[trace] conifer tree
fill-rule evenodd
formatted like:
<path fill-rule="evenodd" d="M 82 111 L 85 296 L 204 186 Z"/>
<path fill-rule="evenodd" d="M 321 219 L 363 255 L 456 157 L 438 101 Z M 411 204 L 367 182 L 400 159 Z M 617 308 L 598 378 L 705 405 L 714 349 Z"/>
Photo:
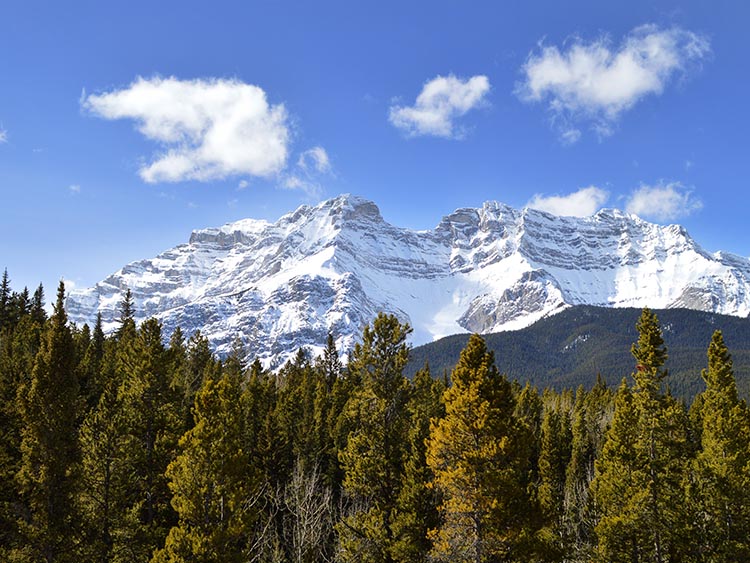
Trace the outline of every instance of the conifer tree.
<path fill-rule="evenodd" d="M 0 331 L 10 325 L 10 309 L 12 293 L 7 268 L 5 268 L 3 274 L 2 279 L 0 282 Z"/>
<path fill-rule="evenodd" d="M 121 381 L 118 395 L 122 405 L 125 431 L 123 443 L 123 463 L 129 475 L 128 515 L 122 533 L 130 553 L 122 555 L 127 558 L 142 560 L 149 557 L 153 549 L 161 545 L 168 530 L 174 522 L 176 516 L 170 505 L 170 495 L 164 474 L 169 462 L 173 459 L 181 425 L 178 414 L 178 399 L 170 386 L 169 362 L 161 337 L 161 326 L 157 320 L 149 319 L 142 324 L 134 339 L 128 335 L 129 343 L 123 339 L 133 324 L 129 319 L 121 328 L 118 364 Z"/>
<path fill-rule="evenodd" d="M 408 449 L 406 453 L 403 482 L 400 494 L 397 500 L 397 514 L 394 526 L 395 534 L 398 539 L 393 549 L 394 559 L 404 563 L 415 563 L 425 561 L 432 544 L 427 537 L 430 530 L 438 527 L 439 523 L 438 503 L 439 499 L 432 484 L 434 476 L 426 461 L 426 442 L 429 437 L 431 420 L 438 420 L 445 414 L 441 396 L 445 390 L 441 380 L 434 380 L 430 374 L 429 366 L 426 365 L 414 375 L 412 396 L 407 406 L 410 422 L 410 429 L 408 433 Z"/>
<path fill-rule="evenodd" d="M 42 326 L 29 315 L 25 315 L 13 326 L 0 330 L 0 560 L 8 559 L 12 550 L 20 541 L 17 522 L 22 504 L 15 477 L 19 470 L 21 461 L 21 406 L 18 394 L 21 389 L 28 390 L 35 359 L 39 349 Z"/>
<path fill-rule="evenodd" d="M 258 484 L 258 475 L 252 471 L 247 454 L 243 449 L 244 417 L 242 406 L 242 377 L 235 373 L 206 378 L 195 399 L 195 426 L 180 439 L 180 453 L 168 468 L 169 486 L 174 496 L 172 502 L 179 519 L 177 525 L 171 528 L 163 549 L 159 550 L 151 560 L 155 563 L 178 563 L 193 561 L 222 563 L 243 562 L 249 560 L 251 555 L 247 553 L 250 531 L 258 509 L 250 504 Z"/>
<path fill-rule="evenodd" d="M 594 477 L 595 450 L 593 440 L 589 428 L 589 419 L 586 407 L 586 392 L 580 386 L 576 394 L 576 400 L 574 405 L 571 435 L 571 455 L 565 475 L 564 515 L 566 533 L 573 556 L 583 560 L 587 555 L 587 551 L 592 538 L 591 504 L 589 494 L 590 485 Z"/>
<path fill-rule="evenodd" d="M 65 289 L 62 280 L 59 285 L 54 313 L 44 329 L 40 349 L 36 356 L 30 382 L 18 390 L 22 421 L 21 466 L 17 476 L 17 481 L 29 512 L 21 523 L 24 544 L 15 555 L 19 561 L 76 561 L 77 520 L 74 510 L 74 491 L 73 486 L 78 460 L 78 451 L 75 426 L 78 383 L 75 371 L 76 360 L 72 336 L 64 308 Z"/>
<path fill-rule="evenodd" d="M 355 390 L 346 407 L 347 418 L 352 422 L 352 430 L 340 458 L 345 472 L 344 489 L 352 508 L 339 524 L 340 552 L 341 560 L 380 563 L 390 563 L 394 561 L 392 550 L 397 539 L 394 528 L 398 497 L 400 493 L 403 475 L 403 459 L 407 442 L 408 419 L 405 407 L 409 397 L 409 386 L 403 375 L 403 370 L 408 360 L 408 347 L 405 339 L 411 331 L 410 326 L 400 324 L 397 317 L 380 313 L 372 325 L 364 329 L 362 342 L 356 345 L 348 368 L 362 384 Z"/>
<path fill-rule="evenodd" d="M 693 515 L 693 538 L 694 552 L 699 553 L 704 561 L 716 562 L 750 560 L 750 422 L 745 404 L 738 399 L 731 356 L 725 344 L 721 331 L 715 331 L 708 349 L 708 368 L 701 373 L 707 387 L 699 402 L 701 410 L 701 449 L 693 463 L 691 481 L 687 490 Z"/>
<path fill-rule="evenodd" d="M 611 523 L 620 518 L 631 518 L 635 529 L 628 532 L 637 561 L 653 561 L 659 563 L 674 560 L 684 550 L 685 508 L 681 489 L 687 462 L 687 415 L 682 405 L 663 392 L 662 383 L 668 372 L 663 367 L 667 354 L 656 314 L 645 308 L 637 324 L 639 338 L 631 350 L 637 362 L 634 378 L 633 407 L 638 422 L 629 432 L 634 435 L 634 454 L 630 460 L 629 476 L 634 479 L 619 493 L 630 500 L 626 506 L 615 500 L 613 509 L 603 499 L 599 506 L 605 515 L 597 528 L 601 549 L 606 550 L 608 545 L 619 545 L 623 538 L 615 538 L 618 528 Z M 607 457 L 603 457 L 597 469 L 606 474 L 603 481 L 620 479 L 608 465 Z M 611 430 L 607 440 L 613 439 Z"/>
<path fill-rule="evenodd" d="M 437 561 L 472 562 L 508 561 L 522 557 L 518 550 L 525 531 L 526 501 L 523 483 L 528 454 L 513 415 L 515 404 L 510 383 L 498 373 L 492 353 L 487 351 L 483 338 L 473 334 L 452 373 L 452 386 L 444 394 L 446 416 L 432 423 L 427 450 L 427 462 L 435 475 L 434 485 L 443 500 L 440 509 L 442 524 L 430 534 L 434 542 L 431 557 Z"/>
<path fill-rule="evenodd" d="M 48 318 L 45 311 L 44 292 L 43 286 L 40 282 L 40 284 L 35 291 L 33 297 L 32 297 L 30 313 L 34 321 L 38 323 L 41 327 Z"/>
<path fill-rule="evenodd" d="M 566 471 L 571 455 L 571 439 L 568 413 L 561 404 L 561 397 L 557 396 L 546 408 L 541 427 L 541 440 L 539 458 L 539 477 L 538 500 L 544 527 L 540 533 L 546 561 L 561 560 L 566 553 L 567 539 L 563 523 Z"/>
<path fill-rule="evenodd" d="M 82 461 L 78 498 L 85 534 L 85 544 L 82 554 L 85 559 L 97 563 L 126 560 L 129 552 L 126 517 L 130 473 L 126 471 L 124 445 L 127 430 L 119 390 L 120 384 L 115 365 L 115 344 L 112 340 L 103 355 L 97 372 L 101 379 L 101 391 L 96 404 L 89 412 L 83 422 L 80 433 L 80 442 Z"/>
<path fill-rule="evenodd" d="M 600 457 L 596 461 L 596 476 L 592 484 L 592 489 L 598 510 L 598 521 L 596 528 L 599 561 L 614 563 L 635 563 L 646 560 L 642 550 L 645 531 L 641 521 L 645 508 L 648 492 L 640 486 L 644 481 L 645 453 L 637 447 L 637 433 L 638 417 L 632 393 L 624 379 L 615 396 L 615 406 L 614 417 Z"/>

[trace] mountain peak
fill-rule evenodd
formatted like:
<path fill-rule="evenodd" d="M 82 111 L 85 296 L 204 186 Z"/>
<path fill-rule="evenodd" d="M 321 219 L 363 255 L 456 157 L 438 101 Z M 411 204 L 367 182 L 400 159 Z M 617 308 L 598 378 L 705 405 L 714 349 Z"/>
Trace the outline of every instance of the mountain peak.
<path fill-rule="evenodd" d="M 117 308 L 127 288 L 131 288 L 139 321 L 154 315 L 163 322 L 165 336 L 180 325 L 188 336 L 199 328 L 220 354 L 228 353 L 235 338 L 241 338 L 250 355 L 275 368 L 303 346 L 318 354 L 330 330 L 340 351 L 349 352 L 364 326 L 381 311 L 394 314 L 414 328 L 413 342 L 417 344 L 458 332 L 490 332 L 521 328 L 571 305 L 584 304 L 613 307 L 683 307 L 741 316 L 750 314 L 750 260 L 725 253 L 706 254 L 679 225 L 658 226 L 617 210 L 602 210 L 590 217 L 561 217 L 529 209 L 519 210 L 492 200 L 477 208 L 461 208 L 444 217 L 434 230 L 416 231 L 385 223 L 375 202 L 348 193 L 312 206 L 305 205 L 273 222 L 245 219 L 219 227 L 193 231 L 189 243 L 166 251 L 157 257 L 129 264 L 90 289 L 72 291 L 66 305 L 72 321 L 92 323 L 100 311 L 106 327 L 116 328 Z"/>

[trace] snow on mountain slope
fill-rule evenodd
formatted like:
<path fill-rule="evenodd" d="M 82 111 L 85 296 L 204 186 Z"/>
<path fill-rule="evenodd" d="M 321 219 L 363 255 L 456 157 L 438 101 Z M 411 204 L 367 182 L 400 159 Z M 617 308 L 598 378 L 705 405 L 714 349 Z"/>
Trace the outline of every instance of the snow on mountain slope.
<path fill-rule="evenodd" d="M 329 330 L 336 336 L 339 350 L 349 351 L 363 328 L 380 310 L 395 314 L 414 328 L 414 345 L 459 332 L 489 332 L 522 328 L 565 307 L 578 304 L 618 307 L 682 307 L 741 316 L 750 314 L 750 259 L 724 253 L 707 254 L 679 225 L 659 226 L 615 210 L 604 210 L 588 218 L 558 217 L 531 209 L 517 210 L 498 202 L 487 202 L 479 209 L 460 209 L 443 219 L 434 230 L 417 231 L 395 227 L 384 221 L 375 203 L 346 194 L 313 207 L 303 206 L 273 223 L 246 219 L 217 228 L 194 230 L 188 242 L 150 259 L 131 263 L 93 287 L 71 292 L 66 304 L 71 320 L 91 323 L 101 311 L 106 330 L 115 328 L 118 306 L 127 288 L 131 288 L 139 321 L 154 315 L 162 321 L 167 336 L 179 325 L 187 335 L 200 329 L 220 354 L 228 352 L 237 336 L 243 341 L 250 357 L 259 357 L 266 365 L 277 367 L 304 345 L 318 354 Z"/>

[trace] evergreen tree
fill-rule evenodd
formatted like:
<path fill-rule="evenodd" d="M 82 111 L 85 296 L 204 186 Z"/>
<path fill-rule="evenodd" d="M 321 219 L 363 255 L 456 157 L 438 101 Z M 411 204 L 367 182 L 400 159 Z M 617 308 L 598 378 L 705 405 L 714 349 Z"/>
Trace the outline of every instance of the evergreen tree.
<path fill-rule="evenodd" d="M 592 539 L 592 533 L 591 506 L 589 494 L 590 485 L 594 477 L 595 449 L 592 436 L 589 430 L 589 419 L 586 407 L 586 392 L 580 386 L 576 394 L 576 400 L 574 406 L 571 434 L 571 456 L 565 473 L 564 517 L 566 533 L 573 556 L 584 560 L 588 555 L 587 551 Z"/>
<path fill-rule="evenodd" d="M 99 563 L 127 560 L 130 549 L 128 542 L 126 514 L 131 473 L 127 471 L 124 447 L 127 430 L 119 390 L 120 384 L 115 365 L 115 342 L 111 341 L 106 352 L 102 351 L 101 364 L 97 373 L 101 376 L 102 388 L 96 404 L 86 417 L 82 425 L 80 436 L 82 467 L 78 496 L 81 514 L 85 529 L 85 548 L 82 554 L 86 560 Z"/>
<path fill-rule="evenodd" d="M 28 508 L 28 513 L 21 523 L 24 543 L 14 556 L 20 561 L 76 561 L 77 520 L 74 510 L 74 491 L 73 486 L 78 459 L 76 427 L 78 384 L 75 369 L 76 361 L 73 340 L 64 308 L 65 288 L 61 280 L 53 315 L 46 325 L 29 383 L 18 390 L 22 420 L 21 466 L 17 476 L 18 485 Z"/>
<path fill-rule="evenodd" d="M 561 560 L 565 554 L 567 546 L 566 535 L 563 523 L 566 471 L 571 455 L 571 437 L 568 411 L 561 405 L 561 397 L 557 396 L 545 410 L 541 428 L 541 440 L 539 458 L 539 476 L 538 499 L 544 526 L 540 533 L 546 561 Z"/>
<path fill-rule="evenodd" d="M 118 364 L 121 382 L 118 397 L 122 404 L 125 433 L 123 441 L 123 463 L 128 476 L 127 514 L 122 532 L 123 541 L 129 552 L 121 554 L 124 560 L 146 560 L 155 548 L 162 545 L 167 532 L 176 519 L 170 504 L 170 494 L 164 473 L 175 452 L 181 426 L 178 414 L 178 400 L 170 386 L 169 361 L 161 337 L 161 326 L 157 320 L 149 319 L 143 323 L 135 338 L 127 335 L 134 325 L 129 319 L 121 327 Z"/>
<path fill-rule="evenodd" d="M 45 311 L 44 292 L 43 286 L 40 282 L 40 284 L 35 291 L 32 299 L 30 313 L 34 321 L 38 323 L 41 327 L 47 319 L 47 316 Z"/>
<path fill-rule="evenodd" d="M 687 416 L 682 405 L 663 393 L 662 383 L 667 374 L 663 367 L 667 354 L 657 316 L 646 307 L 637 324 L 639 338 L 631 351 L 637 363 L 634 375 L 633 407 L 638 422 L 629 432 L 634 435 L 634 454 L 629 461 L 631 465 L 628 475 L 634 480 L 620 493 L 630 501 L 623 507 L 620 502 L 614 501 L 615 510 L 600 502 L 600 507 L 605 515 L 597 528 L 602 553 L 606 553 L 607 545 L 619 545 L 623 539 L 614 537 L 619 529 L 611 523 L 619 518 L 628 518 L 638 512 L 638 517 L 633 520 L 634 530 L 629 531 L 629 539 L 634 542 L 631 555 L 638 561 L 651 561 L 658 563 L 676 560 L 684 550 L 685 508 L 681 488 L 685 473 L 687 460 Z M 597 465 L 605 475 L 602 481 L 623 479 L 615 474 L 603 455 L 602 463 Z M 617 508 L 622 508 L 622 513 L 618 513 Z M 607 438 L 612 439 L 612 431 Z"/>
<path fill-rule="evenodd" d="M 345 473 L 344 487 L 351 509 L 339 525 L 340 555 L 343 561 L 390 563 L 394 561 L 393 549 L 397 539 L 394 527 L 397 511 L 397 500 L 400 494 L 403 476 L 403 460 L 407 443 L 408 419 L 405 407 L 409 398 L 409 385 L 402 373 L 408 359 L 408 347 L 405 339 L 411 331 L 410 326 L 400 324 L 397 317 L 380 313 L 372 325 L 364 329 L 362 343 L 357 344 L 352 354 L 349 369 L 361 383 L 347 404 L 346 412 L 353 429 L 340 456 Z"/>
<path fill-rule="evenodd" d="M 397 514 L 394 526 L 395 535 L 398 539 L 393 549 L 394 559 L 404 563 L 415 563 L 425 561 L 432 544 L 427 537 L 430 530 L 438 527 L 439 523 L 438 503 L 439 499 L 432 485 L 434 476 L 426 461 L 426 442 L 429 437 L 431 420 L 436 420 L 445 416 L 441 397 L 445 389 L 440 380 L 435 380 L 430 376 L 429 366 L 426 365 L 414 375 L 412 396 L 407 406 L 410 422 L 410 429 L 408 433 L 408 450 L 406 454 L 402 487 L 397 502 Z"/>
<path fill-rule="evenodd" d="M 708 349 L 708 368 L 701 373 L 707 387 L 699 402 L 701 410 L 701 449 L 693 463 L 692 478 L 688 488 L 688 493 L 693 514 L 693 537 L 694 553 L 699 554 L 702 561 L 721 562 L 750 560 L 750 423 L 746 406 L 738 399 L 731 356 L 725 344 L 721 331 L 715 331 Z"/>
<path fill-rule="evenodd" d="M 603 562 L 620 563 L 635 563 L 648 560 L 642 552 L 642 546 L 647 539 L 643 537 L 646 531 L 641 523 L 647 500 L 648 491 L 641 486 L 645 479 L 644 470 L 646 463 L 644 452 L 637 447 L 637 433 L 638 417 L 632 393 L 624 379 L 615 396 L 615 406 L 614 417 L 600 457 L 596 461 L 596 476 L 592 484 L 592 489 L 598 510 L 598 521 L 596 528 L 599 560 Z"/>
<path fill-rule="evenodd" d="M 492 353 L 487 351 L 484 341 L 479 335 L 472 335 L 452 374 L 453 385 L 444 394 L 446 417 L 432 422 L 427 451 L 427 462 L 435 475 L 434 485 L 443 500 L 440 509 L 443 523 L 430 534 L 435 543 L 430 556 L 437 561 L 472 562 L 508 561 L 522 557 L 518 547 L 524 536 L 527 501 L 523 485 L 528 452 L 524 445 L 526 436 L 521 435 L 513 415 L 515 403 L 510 383 L 498 373 Z"/>
<path fill-rule="evenodd" d="M 248 560 L 248 539 L 257 508 L 250 503 L 258 483 L 258 475 L 252 471 L 247 454 L 243 449 L 244 415 L 242 408 L 242 379 L 237 373 L 205 380 L 195 399 L 195 426 L 180 439 L 180 455 L 168 466 L 167 475 L 173 496 L 172 503 L 179 517 L 178 523 L 170 531 L 163 548 L 156 553 L 152 559 L 153 563 L 195 561 L 220 563 L 243 562 Z"/>
<path fill-rule="evenodd" d="M 10 284 L 7 268 L 5 268 L 3 274 L 2 279 L 0 282 L 0 330 L 1 330 L 9 326 L 11 318 L 10 310 L 11 304 L 11 298 L 12 294 Z"/>

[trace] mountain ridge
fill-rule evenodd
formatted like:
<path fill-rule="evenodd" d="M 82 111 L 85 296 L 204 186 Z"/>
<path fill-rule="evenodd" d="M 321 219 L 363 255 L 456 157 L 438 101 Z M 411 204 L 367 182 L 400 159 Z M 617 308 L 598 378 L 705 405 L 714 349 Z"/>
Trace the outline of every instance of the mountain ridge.
<path fill-rule="evenodd" d="M 708 253 L 679 225 L 660 226 L 616 210 L 602 210 L 589 218 L 561 217 L 528 208 L 519 210 L 499 202 L 486 202 L 479 208 L 461 208 L 442 218 L 433 230 L 411 230 L 386 223 L 374 202 L 348 193 L 313 206 L 304 205 L 273 222 L 246 218 L 220 227 L 193 230 L 188 242 L 148 259 L 130 263 L 89 289 L 73 290 L 65 303 L 72 321 L 90 323 L 100 311 L 107 329 L 115 328 L 118 305 L 127 289 L 132 290 L 138 321 L 155 315 L 164 325 L 166 335 L 179 325 L 188 334 L 200 329 L 220 355 L 229 351 L 235 338 L 242 340 L 250 357 L 259 357 L 267 366 L 277 367 L 304 345 L 317 354 L 331 330 L 341 351 L 349 352 L 365 324 L 381 311 L 394 314 L 414 328 L 413 343 L 417 345 L 460 332 L 488 333 L 526 327 L 540 319 L 574 305 L 669 308 L 681 307 L 746 317 L 750 311 L 750 260 L 729 253 Z"/>

